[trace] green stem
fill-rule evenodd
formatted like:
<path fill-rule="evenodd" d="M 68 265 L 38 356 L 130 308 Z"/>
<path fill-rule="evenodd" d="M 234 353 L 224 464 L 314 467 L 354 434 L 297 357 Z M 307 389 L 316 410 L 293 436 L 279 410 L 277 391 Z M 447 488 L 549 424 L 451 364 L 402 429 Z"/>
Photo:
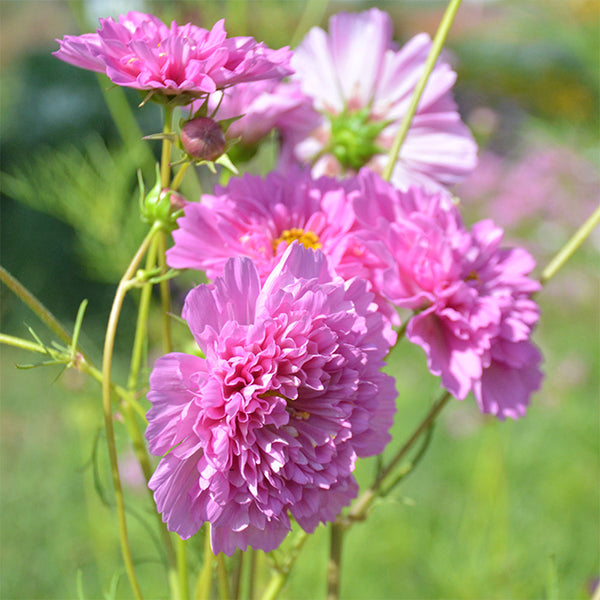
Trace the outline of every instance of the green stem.
<path fill-rule="evenodd" d="M 47 355 L 50 351 L 56 359 L 65 364 L 74 367 L 82 373 L 90 376 L 98 382 L 102 383 L 102 373 L 84 358 L 82 354 L 76 355 L 74 362 L 70 354 L 65 353 L 46 348 L 45 346 L 16 337 L 5 334 L 0 334 L 0 344 L 8 345 L 34 352 Z M 137 413 L 145 420 L 145 411 L 127 390 L 111 381 L 111 390 L 125 403 L 130 404 Z"/>
<path fill-rule="evenodd" d="M 39 344 L 20 338 L 5 334 L 0 333 L 0 344 L 4 344 L 34 352 L 43 354 L 47 354 L 47 349 L 43 346 Z"/>
<path fill-rule="evenodd" d="M 219 595 L 219 600 L 230 600 L 230 596 L 228 578 L 226 565 L 224 556 L 222 552 L 216 556 L 217 570 L 217 584 Z"/>
<path fill-rule="evenodd" d="M 187 170 L 192 163 L 189 161 L 181 165 L 174 178 L 170 185 L 170 189 L 176 191 L 179 187 Z"/>
<path fill-rule="evenodd" d="M 127 575 L 134 593 L 136 600 L 141 600 L 142 596 L 138 581 L 136 576 L 128 538 L 124 499 L 118 467 L 117 453 L 114 434 L 111 395 L 111 371 L 114 345 L 119 317 L 127 290 L 129 281 L 133 276 L 144 255 L 147 251 L 154 237 L 159 230 L 159 226 L 154 225 L 147 234 L 119 283 L 112 306 L 106 331 L 103 355 L 102 372 L 102 398 L 106 435 L 117 510 L 121 549 Z"/>
<path fill-rule="evenodd" d="M 432 406 L 427 414 L 405 443 L 387 465 L 379 472 L 372 485 L 366 490 L 361 495 L 354 503 L 348 515 L 346 525 L 354 521 L 364 519 L 369 508 L 385 481 L 423 433 L 427 431 L 451 397 L 450 392 L 444 391 L 440 397 Z"/>
<path fill-rule="evenodd" d="M 138 312 L 134 342 L 131 359 L 130 372 L 128 382 L 128 388 L 131 393 L 136 393 L 138 381 L 147 333 L 147 324 L 152 292 L 152 283 L 146 282 L 142 287 Z M 151 271 L 155 266 L 158 250 L 157 243 L 158 237 L 154 237 L 147 254 L 146 261 L 146 272 Z"/>
<path fill-rule="evenodd" d="M 547 283 L 570 258 L 579 248 L 600 222 L 600 204 L 592 214 L 576 232 L 571 238 L 559 251 L 542 272 L 539 282 L 543 285 Z"/>
<path fill-rule="evenodd" d="M 241 581 L 239 593 L 239 600 L 254 600 L 254 591 L 257 562 L 257 552 L 249 546 L 246 552 L 242 553 L 242 558 Z"/>
<path fill-rule="evenodd" d="M 282 571 L 276 571 L 272 576 L 264 593 L 261 600 L 275 600 L 278 596 L 281 590 L 284 586 L 288 579 L 289 573 Z"/>
<path fill-rule="evenodd" d="M 213 571 L 214 560 L 215 558 L 211 548 L 210 531 L 210 525 L 205 523 L 204 557 L 202 567 L 195 590 L 195 600 L 210 600 L 211 595 Z"/>
<path fill-rule="evenodd" d="M 309 537 L 309 534 L 302 530 L 297 534 L 292 547 L 289 552 L 284 565 L 277 569 L 273 573 L 265 591 L 262 596 L 262 600 L 275 600 L 286 583 L 292 568 L 305 543 Z"/>
<path fill-rule="evenodd" d="M 388 161 L 382 175 L 385 180 L 389 181 L 392 175 L 393 169 L 398 159 L 402 145 L 405 140 L 428 80 L 434 68 L 444 44 L 451 26 L 462 0 L 451 0 L 447 8 L 433 41 L 431 49 L 426 61 L 423 73 L 414 90 L 409 107 L 401 122 L 388 156 Z"/>
<path fill-rule="evenodd" d="M 188 600 L 189 596 L 188 576 L 187 559 L 187 551 L 185 541 L 178 536 L 177 537 L 176 545 L 177 553 L 177 568 L 179 587 L 179 596 L 180 600 Z"/>
<path fill-rule="evenodd" d="M 4 268 L 0 265 L 0 280 L 32 310 L 67 346 L 71 346 L 71 336 L 48 309 L 26 288 Z"/>
<path fill-rule="evenodd" d="M 171 298 L 168 278 L 160 281 L 159 285 L 162 313 L 162 326 L 163 348 L 166 354 L 172 351 L 171 319 L 170 315 L 171 309 Z M 166 251 L 167 249 L 166 234 L 163 230 L 159 236 L 158 241 L 159 245 L 158 262 L 162 273 L 167 272 L 168 268 L 166 261 Z"/>
<path fill-rule="evenodd" d="M 161 187 L 164 189 L 169 187 L 170 181 L 170 168 L 172 144 L 170 140 L 168 134 L 172 133 L 172 125 L 173 107 L 165 104 L 165 115 L 163 133 L 168 135 L 162 141 L 161 164 Z"/>
<path fill-rule="evenodd" d="M 330 553 L 327 571 L 327 600 L 338 600 L 340 596 L 341 568 L 341 562 L 344 532 L 344 528 L 341 522 L 337 521 L 330 524 Z"/>
<path fill-rule="evenodd" d="M 241 579 L 243 568 L 243 560 L 246 554 L 238 548 L 235 552 L 232 559 L 232 566 L 231 577 L 232 581 L 231 590 L 231 600 L 239 600 L 241 588 Z"/>
<path fill-rule="evenodd" d="M 328 5 L 328 1 L 320 0 L 307 0 L 304 10 L 296 28 L 291 38 L 290 45 L 293 49 L 297 46 L 311 26 L 320 23 L 327 10 Z"/>

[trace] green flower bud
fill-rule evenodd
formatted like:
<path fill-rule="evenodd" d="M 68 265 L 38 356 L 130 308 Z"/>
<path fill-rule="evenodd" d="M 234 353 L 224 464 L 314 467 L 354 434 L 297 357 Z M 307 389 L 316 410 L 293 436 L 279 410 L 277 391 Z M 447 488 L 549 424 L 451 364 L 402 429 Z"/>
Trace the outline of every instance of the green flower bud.
<path fill-rule="evenodd" d="M 160 167 L 156 164 L 156 182 L 152 189 L 146 194 L 144 184 L 139 171 L 138 172 L 138 179 L 140 187 L 140 204 L 142 216 L 145 221 L 149 223 L 153 223 L 159 221 L 163 223 L 168 227 L 172 229 L 176 227 L 175 221 L 180 216 L 185 203 L 185 198 L 173 190 L 161 187 Z"/>

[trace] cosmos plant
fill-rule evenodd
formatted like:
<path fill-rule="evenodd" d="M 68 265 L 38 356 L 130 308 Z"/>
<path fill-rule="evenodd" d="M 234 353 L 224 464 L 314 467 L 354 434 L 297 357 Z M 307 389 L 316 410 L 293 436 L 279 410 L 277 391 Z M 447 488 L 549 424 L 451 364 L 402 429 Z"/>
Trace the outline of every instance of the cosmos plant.
<path fill-rule="evenodd" d="M 73 337 L 17 282 L 2 269 L 2 281 L 25 300 L 67 345 L 47 347 L 4 335 L 1 341 L 46 354 L 50 363 L 72 366 L 99 380 L 124 568 L 136 600 L 144 597 L 131 549 L 114 427 L 124 421 L 151 495 L 171 598 L 189 598 L 189 562 L 184 540 L 203 537 L 205 549 L 195 588 L 197 598 L 210 598 L 215 562 L 221 598 L 228 597 L 228 580 L 239 585 L 240 569 L 230 567 L 251 548 L 270 553 L 273 569 L 263 597 L 271 600 L 279 594 L 308 535 L 323 523 L 331 529 L 328 598 L 338 598 L 343 532 L 355 522 L 366 520 L 377 498 L 389 492 L 413 466 L 398 469 L 408 452 L 422 439 L 451 397 L 476 403 L 481 412 L 501 420 L 523 418 L 542 381 L 542 355 L 533 338 L 540 313 L 535 297 L 600 220 L 598 210 L 536 280 L 531 276 L 536 262 L 525 249 L 503 245 L 503 230 L 487 218 L 468 227 L 449 188 L 475 169 L 477 148 L 452 95 L 456 74 L 440 52 L 461 0 L 451 0 L 435 39 L 421 32 L 399 48 L 393 41 L 392 19 L 380 9 L 331 16 L 328 32 L 315 26 L 296 48 L 274 50 L 250 37 L 228 37 L 222 20 L 207 30 L 191 23 L 167 25 L 156 16 L 137 12 L 101 20 L 96 32 L 60 39 L 56 57 L 77 67 L 105 74 L 116 85 L 137 90 L 163 107 L 163 128 L 146 139 L 163 144 L 154 184 L 147 185 L 139 174 L 141 216 L 149 229 L 118 284 L 107 327 L 101 369 L 77 345 L 84 309 L 79 312 Z M 430 373 L 437 378 L 441 394 L 430 404 L 416 397 L 426 415 L 403 444 L 391 434 L 401 382 L 389 374 L 388 359 L 401 363 L 404 338 L 420 347 Z M 141 287 L 127 386 L 113 380 L 114 345 L 125 296 Z M 277 151 L 276 168 L 262 175 L 239 171 L 265 140 Z M 219 176 L 222 182 L 196 197 L 185 197 L 179 186 L 205 167 Z M 148 331 L 153 286 L 159 287 L 163 351 L 154 350 Z M 373 482 L 361 491 L 354 474 L 358 459 L 378 456 Z M 173 336 L 172 323 L 180 312 L 185 334 Z M 183 290 L 182 308 L 170 293 Z"/>

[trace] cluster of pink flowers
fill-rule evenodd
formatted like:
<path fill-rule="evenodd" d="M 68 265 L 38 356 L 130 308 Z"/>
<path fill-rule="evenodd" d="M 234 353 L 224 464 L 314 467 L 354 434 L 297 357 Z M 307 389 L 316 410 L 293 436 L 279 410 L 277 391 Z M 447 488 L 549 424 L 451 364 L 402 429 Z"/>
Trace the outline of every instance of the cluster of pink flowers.
<path fill-rule="evenodd" d="M 307 531 L 335 518 L 358 491 L 352 474 L 356 458 L 381 453 L 389 439 L 396 393 L 393 379 L 381 372 L 385 357 L 396 342 L 399 307 L 414 312 L 406 327 L 406 338 L 424 349 L 430 370 L 458 400 L 472 392 L 482 411 L 501 418 L 522 416 L 541 379 L 541 354 L 530 339 L 540 313 L 532 297 L 540 285 L 529 277 L 535 262 L 525 250 L 500 248 L 503 232 L 489 220 L 466 227 L 446 186 L 459 182 L 476 167 L 476 146 L 451 97 L 456 74 L 442 59 L 433 70 L 389 183 L 380 178 L 390 147 L 422 71 L 432 43 L 426 34 L 417 35 L 398 51 L 392 43 L 392 19 L 380 10 L 332 16 L 328 33 L 314 27 L 291 56 L 286 48 L 275 52 L 249 38 L 227 38 L 221 21 L 209 31 L 191 25 L 167 27 L 155 17 L 139 13 L 103 20 L 97 33 L 65 38 L 56 56 L 80 67 L 105 72 L 115 83 L 182 99 L 181 104 L 197 102 L 217 120 L 239 117 L 223 135 L 251 146 L 275 127 L 281 140 L 279 170 L 262 177 L 246 174 L 185 205 L 166 258 L 171 268 L 203 270 L 212 283 L 194 288 L 187 296 L 182 314 L 204 357 L 173 352 L 157 360 L 150 381 L 147 439 L 152 453 L 163 457 L 150 483 L 158 508 L 169 528 L 187 539 L 210 521 L 213 550 L 230 554 L 250 546 L 268 551 L 278 546 L 290 529 L 290 515 Z"/>

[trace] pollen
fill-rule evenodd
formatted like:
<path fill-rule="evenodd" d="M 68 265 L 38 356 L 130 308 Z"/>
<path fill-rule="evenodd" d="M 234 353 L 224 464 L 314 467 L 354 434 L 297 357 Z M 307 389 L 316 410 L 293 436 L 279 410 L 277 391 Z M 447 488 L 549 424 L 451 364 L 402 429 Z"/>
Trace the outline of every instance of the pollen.
<path fill-rule="evenodd" d="M 285 242 L 288 245 L 297 240 L 307 248 L 318 249 L 322 247 L 317 234 L 311 231 L 305 231 L 299 228 L 291 228 L 282 232 L 281 236 L 274 240 L 273 241 L 273 250 L 276 251 L 278 246 L 281 242 Z"/>

